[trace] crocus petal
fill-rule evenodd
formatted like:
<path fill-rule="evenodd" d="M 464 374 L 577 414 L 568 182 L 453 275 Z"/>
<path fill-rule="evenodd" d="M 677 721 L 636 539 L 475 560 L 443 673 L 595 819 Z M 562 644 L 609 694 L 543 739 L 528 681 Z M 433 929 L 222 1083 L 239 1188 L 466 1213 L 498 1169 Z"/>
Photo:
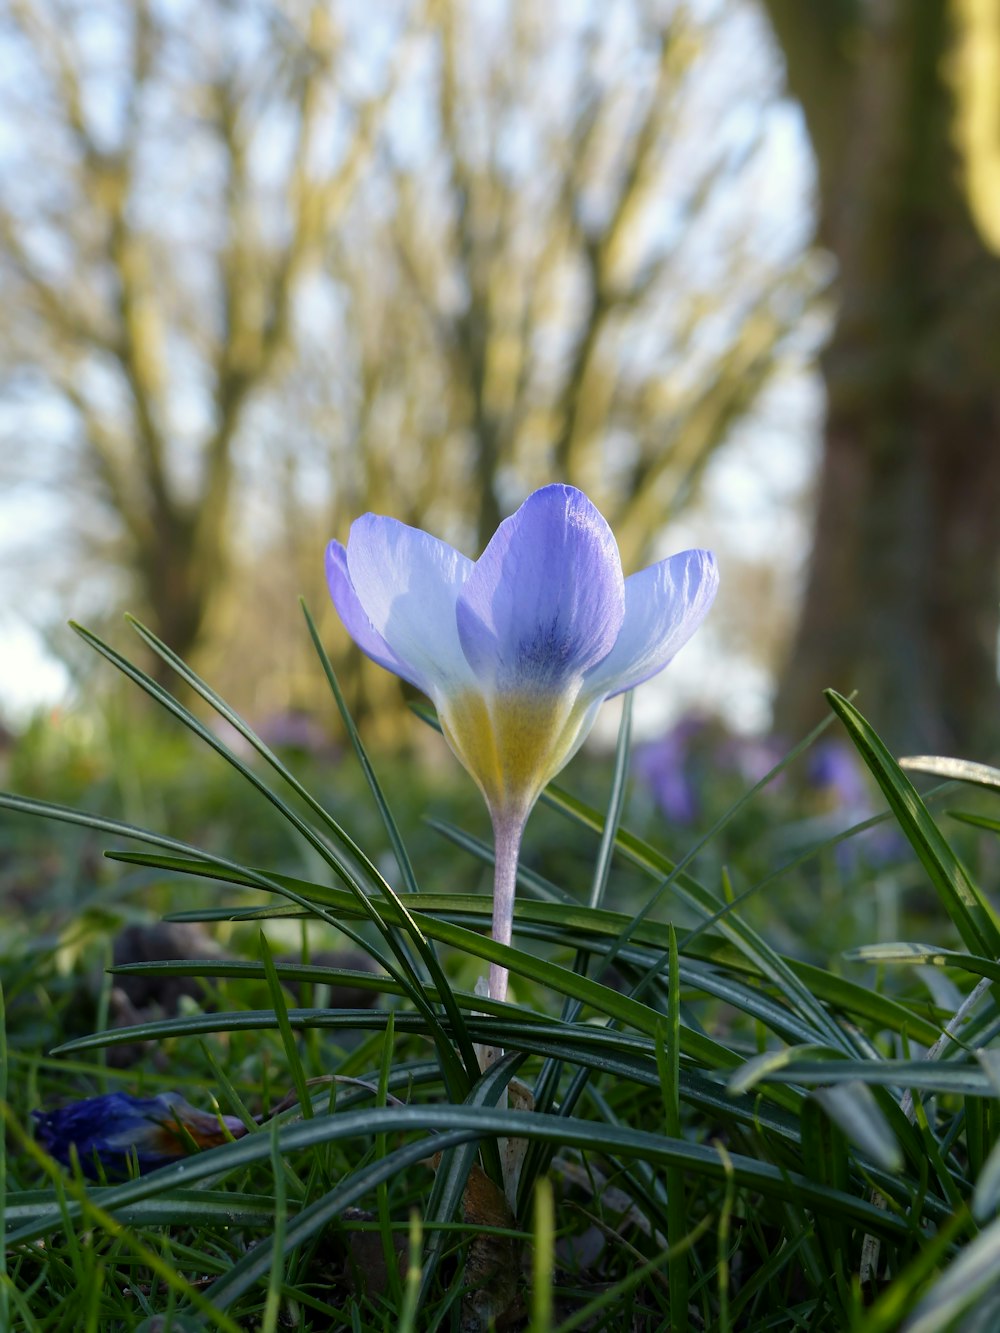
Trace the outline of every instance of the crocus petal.
<path fill-rule="evenodd" d="M 470 682 L 471 675 L 458 638 L 455 608 L 457 595 L 473 568 L 472 562 L 446 543 L 390 518 L 367 513 L 352 524 L 346 552 L 347 571 L 358 603 L 367 619 L 369 630 L 384 642 L 398 667 L 381 658 L 381 662 L 432 696 Z M 345 624 L 354 637 L 354 627 L 345 620 Z M 368 653 L 370 648 L 359 640 L 360 646 Z"/>
<path fill-rule="evenodd" d="M 513 516 L 503 521 L 461 589 L 457 602 L 458 631 L 463 651 L 482 689 L 555 695 L 602 660 L 613 647 L 624 619 L 624 583 L 617 544 L 607 523 L 583 493 L 569 486 L 551 485 L 533 493 Z"/>
<path fill-rule="evenodd" d="M 338 542 L 334 540 L 329 543 L 326 553 L 326 576 L 332 599 L 343 624 L 358 647 L 380 665 L 421 688 L 424 683 L 415 679 L 408 668 L 392 651 L 375 629 L 359 600 L 348 570 L 346 549 Z"/>
<path fill-rule="evenodd" d="M 213 1147 L 246 1133 L 246 1127 L 237 1118 L 206 1113 L 189 1105 L 178 1093 L 166 1093 L 142 1099 L 121 1091 L 86 1099 L 52 1111 L 34 1111 L 37 1140 L 56 1159 L 68 1167 L 74 1147 L 83 1172 L 96 1180 L 102 1172 L 111 1178 L 127 1174 L 134 1160 L 140 1172 L 153 1170 L 198 1149 Z"/>
<path fill-rule="evenodd" d="M 625 582 L 625 616 L 617 641 L 611 651 L 584 679 L 584 693 L 591 697 L 611 697 L 644 682 L 663 669 L 698 628 L 713 602 L 718 586 L 718 573 L 714 556 L 707 550 L 691 550 L 680 553 L 629 577 Z"/>

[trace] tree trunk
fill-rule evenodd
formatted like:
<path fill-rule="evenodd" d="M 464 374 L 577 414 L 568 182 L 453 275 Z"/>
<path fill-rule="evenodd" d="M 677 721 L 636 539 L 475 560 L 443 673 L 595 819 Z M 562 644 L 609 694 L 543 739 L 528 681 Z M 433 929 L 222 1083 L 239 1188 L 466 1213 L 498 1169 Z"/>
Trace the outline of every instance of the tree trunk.
<path fill-rule="evenodd" d="M 779 693 L 777 726 L 795 735 L 823 715 L 822 689 L 859 690 L 858 704 L 891 746 L 901 751 L 946 750 L 986 758 L 1000 738 L 1000 706 L 996 662 L 1000 599 L 997 523 L 1000 504 L 1000 262 L 975 228 L 963 190 L 954 143 L 955 106 L 946 63 L 952 40 L 949 0 L 887 0 L 863 5 L 840 0 L 821 10 L 792 0 L 766 0 L 785 57 L 790 89 L 802 102 L 819 169 L 820 239 L 838 260 L 838 318 L 823 363 L 828 409 L 815 538 L 801 619 Z"/>

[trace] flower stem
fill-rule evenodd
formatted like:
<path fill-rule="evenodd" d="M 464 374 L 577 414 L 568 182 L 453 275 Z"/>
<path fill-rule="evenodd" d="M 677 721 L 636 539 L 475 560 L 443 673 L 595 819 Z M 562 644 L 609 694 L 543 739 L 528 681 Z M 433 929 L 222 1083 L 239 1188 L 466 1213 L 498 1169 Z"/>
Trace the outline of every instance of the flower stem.
<path fill-rule="evenodd" d="M 525 820 L 521 812 L 511 813 L 500 811 L 493 817 L 495 865 L 492 939 L 506 945 L 511 943 L 518 860 Z M 508 986 L 508 969 L 497 963 L 491 963 L 489 977 L 489 998 L 503 1002 L 506 998 Z"/>

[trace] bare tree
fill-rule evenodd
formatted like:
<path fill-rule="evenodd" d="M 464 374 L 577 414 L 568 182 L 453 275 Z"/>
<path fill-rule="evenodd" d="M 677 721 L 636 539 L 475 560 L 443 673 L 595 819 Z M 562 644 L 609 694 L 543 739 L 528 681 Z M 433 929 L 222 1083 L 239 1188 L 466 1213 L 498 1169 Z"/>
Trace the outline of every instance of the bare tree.
<path fill-rule="evenodd" d="M 296 297 L 369 152 L 385 90 L 351 99 L 342 71 L 345 49 L 323 3 L 248 16 L 223 5 L 166 11 L 142 1 L 98 6 L 7 0 L 2 41 L 22 76 L 6 84 L 4 118 L 24 135 L 5 165 L 0 223 L 0 263 L 6 308 L 17 315 L 7 341 L 7 390 L 46 398 L 64 409 L 61 449 L 52 456 L 53 479 L 97 504 L 88 516 L 91 538 L 135 577 L 141 604 L 162 636 L 182 655 L 194 649 L 227 570 L 238 452 L 250 404 L 269 387 L 293 331 Z M 339 151 L 329 145 L 330 89 L 337 86 L 337 113 L 351 128 Z M 268 152 L 267 138 L 281 133 L 281 147 Z M 42 448 L 43 441 L 21 441 L 22 449 Z"/>
<path fill-rule="evenodd" d="M 743 88 L 743 118 L 726 116 L 739 62 L 715 71 L 716 24 L 677 1 L 632 0 L 578 15 L 516 0 L 499 7 L 468 0 L 400 0 L 366 16 L 356 6 L 286 2 L 254 10 L 224 4 L 154 9 L 141 0 L 73 5 L 64 0 L 6 0 L 0 42 L 29 74 L 0 93 L 0 115 L 30 125 L 16 151 L 0 155 L 0 284 L 17 326 L 6 336 L 4 393 L 60 404 L 56 482 L 85 496 L 73 521 L 102 561 L 133 574 L 141 610 L 180 653 L 207 652 L 214 680 L 259 707 L 311 693 L 293 593 L 321 598 L 321 546 L 366 507 L 430 528 L 476 554 L 500 520 L 533 486 L 560 477 L 587 488 L 615 524 L 627 566 L 636 567 L 664 525 L 695 494 L 710 457 L 782 364 L 786 343 L 816 285 L 807 266 L 767 243 L 750 183 L 760 155 L 762 94 Z M 369 703 L 394 687 L 365 672 L 358 678 Z"/>

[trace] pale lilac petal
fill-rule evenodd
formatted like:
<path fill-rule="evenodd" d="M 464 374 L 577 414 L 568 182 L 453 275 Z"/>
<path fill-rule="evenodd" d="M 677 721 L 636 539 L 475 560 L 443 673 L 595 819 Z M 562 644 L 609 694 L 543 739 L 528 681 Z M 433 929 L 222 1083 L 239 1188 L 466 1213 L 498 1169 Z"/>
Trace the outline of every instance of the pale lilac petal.
<path fill-rule="evenodd" d="M 346 554 L 347 571 L 357 599 L 372 627 L 404 669 L 392 668 L 430 695 L 471 684 L 472 677 L 458 638 L 455 606 L 458 593 L 473 568 L 472 562 L 446 543 L 390 518 L 367 513 L 352 524 Z"/>
<path fill-rule="evenodd" d="M 415 678 L 409 668 L 394 654 L 380 634 L 375 629 L 360 602 L 351 580 L 347 565 L 347 552 L 341 543 L 332 540 L 326 550 L 326 577 L 333 602 L 342 622 L 353 640 L 362 651 L 380 665 L 423 689 L 423 682 Z"/>
<path fill-rule="evenodd" d="M 584 694 L 611 697 L 643 682 L 663 669 L 698 628 L 713 602 L 718 586 L 718 572 L 713 553 L 703 550 L 689 550 L 676 555 L 625 579 L 625 616 L 618 639 L 610 653 L 584 678 Z"/>
<path fill-rule="evenodd" d="M 601 661 L 613 647 L 624 617 L 624 584 L 617 544 L 604 518 L 581 492 L 569 486 L 552 485 L 535 492 L 500 526 L 457 597 L 458 633 L 467 659 L 481 684 L 504 691 L 557 692 Z"/>

